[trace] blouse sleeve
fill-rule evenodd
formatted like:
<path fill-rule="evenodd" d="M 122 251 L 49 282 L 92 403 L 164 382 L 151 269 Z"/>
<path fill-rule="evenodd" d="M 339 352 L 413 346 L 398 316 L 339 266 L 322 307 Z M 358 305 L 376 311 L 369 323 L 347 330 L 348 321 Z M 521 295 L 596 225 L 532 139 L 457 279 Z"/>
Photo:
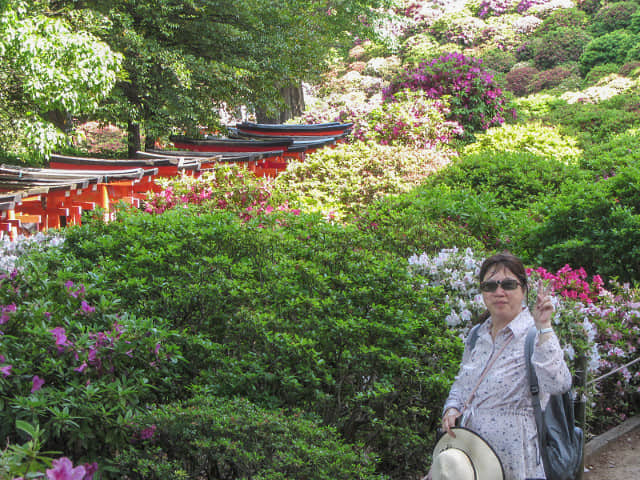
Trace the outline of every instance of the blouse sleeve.
<path fill-rule="evenodd" d="M 567 391 L 571 388 L 572 380 L 571 374 L 564 358 L 564 353 L 557 337 L 554 335 L 541 345 L 537 339 L 532 358 L 532 362 L 538 379 L 541 392 L 547 393 L 553 395 L 563 393 Z"/>
<path fill-rule="evenodd" d="M 468 392 L 468 386 L 466 380 L 463 380 L 461 373 L 470 360 L 471 354 L 471 350 L 466 339 L 465 341 L 465 345 L 462 359 L 458 373 L 455 378 L 446 401 L 445 402 L 443 410 L 443 415 L 450 408 L 455 408 L 459 411 L 461 411 L 466 400 L 465 396 Z"/>

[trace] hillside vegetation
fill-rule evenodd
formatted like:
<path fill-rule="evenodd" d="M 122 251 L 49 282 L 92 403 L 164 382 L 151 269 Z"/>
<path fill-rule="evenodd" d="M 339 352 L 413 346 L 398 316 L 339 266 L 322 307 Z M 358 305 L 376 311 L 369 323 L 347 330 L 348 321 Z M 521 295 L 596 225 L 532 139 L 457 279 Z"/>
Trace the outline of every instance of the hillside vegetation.
<path fill-rule="evenodd" d="M 121 209 L 111 223 L 86 215 L 81 226 L 4 245 L 0 281 L 0 438 L 8 440 L 0 462 L 1 480 L 53 469 L 83 478 L 117 479 L 285 479 L 419 479 L 427 472 L 442 406 L 462 355 L 462 337 L 483 312 L 476 276 L 483 257 L 506 248 L 525 259 L 533 285 L 539 278 L 550 284 L 558 301 L 553 321 L 572 369 L 592 380 L 621 366 L 618 373 L 577 388 L 579 398 L 586 398 L 586 435 L 596 435 L 640 412 L 638 347 L 640 342 L 640 209 L 638 51 L 640 3 L 550 0 L 465 1 L 396 2 L 370 38 L 357 38 L 347 57 L 330 51 L 332 69 L 322 82 L 308 87 L 307 113 L 295 121 L 354 121 L 350 142 L 316 152 L 272 180 L 258 179 L 240 168 L 223 166 L 201 177 L 172 179 L 139 210 Z"/>

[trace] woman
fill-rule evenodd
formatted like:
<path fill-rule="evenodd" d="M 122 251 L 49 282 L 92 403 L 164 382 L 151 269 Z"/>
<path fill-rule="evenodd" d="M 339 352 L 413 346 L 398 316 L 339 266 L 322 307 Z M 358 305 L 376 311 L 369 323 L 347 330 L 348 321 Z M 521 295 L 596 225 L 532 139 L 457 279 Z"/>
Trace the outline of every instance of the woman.
<path fill-rule="evenodd" d="M 538 446 L 536 425 L 527 376 L 524 353 L 525 338 L 531 326 L 535 325 L 538 330 L 532 360 L 540 385 L 542 408 L 546 405 L 550 394 L 557 394 L 570 390 L 571 376 L 564 359 L 563 351 L 551 325 L 553 307 L 548 290 L 539 283 L 536 304 L 532 315 L 526 305 L 528 286 L 525 268 L 518 258 L 508 253 L 502 253 L 486 259 L 480 269 L 480 289 L 490 317 L 480 325 L 475 346 L 472 350 L 466 344 L 460 369 L 445 404 L 442 425 L 443 430 L 455 437 L 451 430 L 457 422 L 482 436 L 493 447 L 503 464 L 506 480 L 545 479 L 545 474 Z"/>

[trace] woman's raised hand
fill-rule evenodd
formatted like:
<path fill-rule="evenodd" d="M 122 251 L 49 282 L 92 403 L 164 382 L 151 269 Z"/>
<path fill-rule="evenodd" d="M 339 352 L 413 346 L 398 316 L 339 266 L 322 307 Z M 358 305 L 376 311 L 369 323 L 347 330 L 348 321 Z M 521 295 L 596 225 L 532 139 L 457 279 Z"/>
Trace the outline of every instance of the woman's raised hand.
<path fill-rule="evenodd" d="M 552 302 L 551 291 L 552 289 L 550 285 L 544 286 L 542 280 L 538 280 L 537 287 L 537 297 L 534 309 L 533 316 L 537 330 L 551 327 L 551 318 L 554 310 L 554 306 Z"/>

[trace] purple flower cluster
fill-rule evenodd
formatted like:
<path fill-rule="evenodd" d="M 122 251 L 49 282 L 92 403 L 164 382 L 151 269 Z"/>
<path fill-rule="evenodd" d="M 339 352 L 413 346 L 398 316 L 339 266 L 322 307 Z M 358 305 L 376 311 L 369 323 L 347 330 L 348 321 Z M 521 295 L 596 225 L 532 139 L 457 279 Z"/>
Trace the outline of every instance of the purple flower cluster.
<path fill-rule="evenodd" d="M 423 90 L 429 98 L 437 99 L 450 96 L 451 113 L 448 118 L 459 123 L 468 131 L 472 132 L 486 129 L 504 123 L 503 113 L 505 100 L 502 91 L 495 81 L 492 75 L 482 68 L 482 60 L 454 52 L 437 58 L 428 63 L 421 63 L 417 68 L 408 70 L 401 74 L 400 78 L 382 92 L 386 101 L 393 101 L 395 94 L 401 90 Z"/>

